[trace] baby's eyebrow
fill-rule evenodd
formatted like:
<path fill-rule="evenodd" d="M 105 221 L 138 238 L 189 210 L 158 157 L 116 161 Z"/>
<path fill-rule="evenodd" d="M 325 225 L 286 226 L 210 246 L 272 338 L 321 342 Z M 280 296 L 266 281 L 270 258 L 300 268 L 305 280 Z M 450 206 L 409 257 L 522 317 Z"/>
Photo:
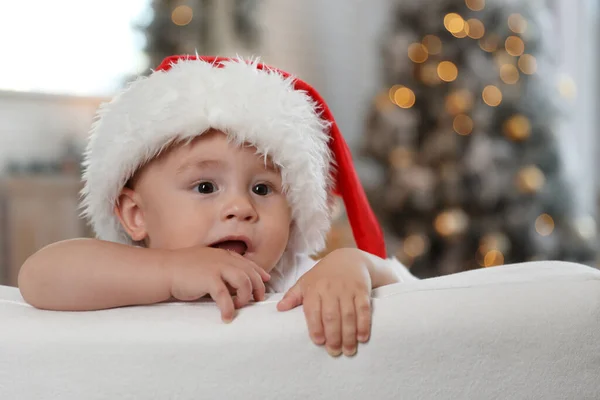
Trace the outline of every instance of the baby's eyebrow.
<path fill-rule="evenodd" d="M 265 162 L 264 166 L 267 171 L 279 174 L 280 172 L 279 167 L 278 169 L 276 165 L 271 162 L 270 161 L 266 163 Z"/>
<path fill-rule="evenodd" d="M 223 168 L 223 162 L 219 160 L 214 160 L 206 159 L 204 160 L 193 160 L 187 161 L 181 164 L 176 170 L 176 174 L 180 174 L 188 170 L 192 169 Z"/>
<path fill-rule="evenodd" d="M 267 158 L 263 157 L 262 161 L 262 165 L 266 170 L 279 174 L 280 172 L 280 170 L 277 165 L 275 165 L 270 158 L 266 157 Z"/>

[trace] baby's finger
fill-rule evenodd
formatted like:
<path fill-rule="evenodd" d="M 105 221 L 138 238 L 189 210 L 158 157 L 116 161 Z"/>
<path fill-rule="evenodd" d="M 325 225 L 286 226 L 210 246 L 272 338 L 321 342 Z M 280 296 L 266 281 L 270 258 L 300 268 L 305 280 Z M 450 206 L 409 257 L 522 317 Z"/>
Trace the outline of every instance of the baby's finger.
<path fill-rule="evenodd" d="M 264 300 L 266 290 L 264 282 L 261 276 L 257 271 L 253 270 L 249 270 L 248 275 L 252 283 L 253 297 L 255 301 L 260 301 Z"/>
<path fill-rule="evenodd" d="M 340 309 L 339 300 L 337 296 L 332 296 L 330 295 L 325 297 L 321 295 L 322 318 L 325 334 L 325 343 L 328 353 L 333 356 L 339 356 L 342 352 L 342 339 Z"/>
<path fill-rule="evenodd" d="M 229 284 L 230 283 L 225 282 L 226 286 L 228 289 L 231 296 L 237 295 L 236 294 L 237 290 Z"/>
<path fill-rule="evenodd" d="M 260 301 L 264 300 L 265 296 L 266 289 L 264 283 L 270 279 L 270 275 L 268 273 L 251 261 L 246 259 L 239 254 L 235 253 L 237 260 L 232 264 L 236 267 L 246 272 L 252 282 L 253 297 L 255 301 Z"/>
<path fill-rule="evenodd" d="M 340 307 L 342 322 L 342 347 L 344 355 L 348 356 L 352 356 L 356 353 L 357 347 L 357 318 L 354 297 L 352 296 L 348 296 L 340 299 Z"/>
<path fill-rule="evenodd" d="M 253 263 L 252 262 L 253 267 L 259 274 L 261 278 L 264 282 L 266 282 L 270 280 L 270 274 L 265 271 L 264 269 Z"/>
<path fill-rule="evenodd" d="M 288 311 L 293 309 L 303 304 L 304 297 L 300 283 L 297 283 L 285 293 L 282 299 L 278 302 L 277 307 L 277 311 Z"/>
<path fill-rule="evenodd" d="M 357 313 L 356 320 L 357 318 L 357 340 L 363 343 L 368 341 L 370 336 L 371 326 L 371 319 L 372 313 L 369 295 L 366 294 L 362 295 L 357 295 L 354 300 L 356 313 Z"/>
<path fill-rule="evenodd" d="M 305 297 L 303 308 L 310 337 L 316 345 L 323 345 L 325 342 L 325 337 L 321 312 L 321 298 L 317 292 L 309 291 Z"/>
<path fill-rule="evenodd" d="M 236 290 L 236 298 L 237 296 L 236 304 L 237 308 L 244 306 L 252 299 L 252 283 L 246 272 L 231 266 L 230 268 L 223 268 L 221 271 L 221 278 Z"/>
<path fill-rule="evenodd" d="M 236 260 L 235 266 L 239 268 L 246 269 L 250 268 L 258 273 L 264 283 L 270 279 L 270 275 L 262 268 L 252 261 L 237 253 L 232 253 L 232 254 Z"/>
<path fill-rule="evenodd" d="M 220 281 L 216 282 L 211 289 L 210 294 L 213 299 L 216 303 L 221 312 L 222 321 L 228 323 L 233 320 L 235 310 L 233 300 L 224 282 Z"/>

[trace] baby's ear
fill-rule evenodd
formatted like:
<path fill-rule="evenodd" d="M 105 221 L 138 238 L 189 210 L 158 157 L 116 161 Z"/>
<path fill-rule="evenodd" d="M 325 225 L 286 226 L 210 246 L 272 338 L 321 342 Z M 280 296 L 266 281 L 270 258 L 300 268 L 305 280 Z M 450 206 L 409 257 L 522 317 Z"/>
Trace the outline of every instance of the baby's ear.
<path fill-rule="evenodd" d="M 130 188 L 124 187 L 117 199 L 117 203 L 114 208 L 115 215 L 119 218 L 121 224 L 127 233 L 133 241 L 138 242 L 145 240 L 147 236 L 144 217 L 140 203 L 139 194 Z"/>

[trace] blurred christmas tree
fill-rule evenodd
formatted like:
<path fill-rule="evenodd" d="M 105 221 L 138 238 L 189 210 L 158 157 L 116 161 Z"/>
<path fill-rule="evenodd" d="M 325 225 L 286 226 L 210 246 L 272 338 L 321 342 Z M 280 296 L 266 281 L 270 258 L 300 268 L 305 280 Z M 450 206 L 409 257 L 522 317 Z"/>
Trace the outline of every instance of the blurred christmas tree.
<path fill-rule="evenodd" d="M 576 214 L 571 190 L 565 182 L 556 135 L 561 111 L 561 91 L 569 90 L 568 86 L 558 87 L 552 69 L 552 54 L 544 31 L 550 20 L 545 2 L 541 0 L 499 0 L 485 4 L 484 0 L 413 0 L 397 2 L 393 31 L 385 45 L 385 72 L 387 88 L 375 100 L 366 135 L 366 153 L 384 166 L 386 188 L 373 202 L 390 230 L 399 239 L 397 256 L 419 276 L 426 277 L 447 274 L 480 267 L 543 259 L 571 260 L 592 264 L 594 260 L 595 223 L 592 217 Z"/>
<path fill-rule="evenodd" d="M 179 54 L 224 55 L 222 53 L 229 44 L 224 44 L 225 37 L 235 40 L 241 47 L 252 48 L 257 44 L 258 30 L 255 16 L 256 0 L 152 0 L 151 5 L 154 16 L 148 25 L 137 27 L 145 33 L 147 43 L 145 47 L 145 51 L 151 66 L 156 66 L 167 56 Z M 224 29 L 232 30 L 224 34 Z"/>

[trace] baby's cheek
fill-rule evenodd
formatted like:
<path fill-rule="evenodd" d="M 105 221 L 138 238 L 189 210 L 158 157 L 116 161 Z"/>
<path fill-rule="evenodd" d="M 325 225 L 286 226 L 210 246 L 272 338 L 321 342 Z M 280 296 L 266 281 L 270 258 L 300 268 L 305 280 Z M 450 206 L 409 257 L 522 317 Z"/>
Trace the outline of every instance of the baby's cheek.
<path fill-rule="evenodd" d="M 272 221 L 274 222 L 268 230 L 269 234 L 269 237 L 267 246 L 272 249 L 275 257 L 279 258 L 283 253 L 288 243 L 290 235 L 290 224 L 281 220 L 276 221 Z"/>
<path fill-rule="evenodd" d="M 173 249 L 185 247 L 190 247 L 203 244 L 206 234 L 207 222 L 194 218 L 172 218 L 164 220 L 159 229 L 155 229 L 154 233 L 163 248 L 168 248 Z"/>
<path fill-rule="evenodd" d="M 289 239 L 289 225 L 282 225 L 281 223 L 277 223 L 272 226 L 270 230 L 272 234 L 270 238 L 271 244 L 276 247 L 285 249 L 286 246 Z"/>

